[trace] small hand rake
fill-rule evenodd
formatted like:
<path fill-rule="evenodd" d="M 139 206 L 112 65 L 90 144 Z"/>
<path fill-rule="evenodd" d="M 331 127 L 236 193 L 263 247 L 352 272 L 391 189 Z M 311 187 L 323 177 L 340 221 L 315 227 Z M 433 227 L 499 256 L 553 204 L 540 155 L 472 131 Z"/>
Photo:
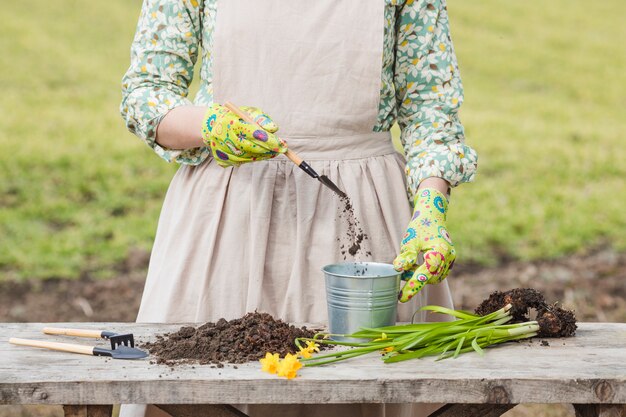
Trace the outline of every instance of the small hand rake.
<path fill-rule="evenodd" d="M 129 346 L 134 349 L 134 339 L 133 334 L 117 334 L 113 332 L 102 330 L 75 329 L 67 328 L 61 328 L 47 327 L 43 329 L 43 333 L 53 335 L 59 335 L 83 337 L 109 339 L 111 344 L 111 349 L 113 350 L 120 346 Z"/>

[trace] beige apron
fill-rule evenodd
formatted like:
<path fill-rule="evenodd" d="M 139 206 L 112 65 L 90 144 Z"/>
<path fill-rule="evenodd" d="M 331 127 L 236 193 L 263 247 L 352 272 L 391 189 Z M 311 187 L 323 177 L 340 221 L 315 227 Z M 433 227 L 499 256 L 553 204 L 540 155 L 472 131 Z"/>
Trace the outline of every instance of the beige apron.
<path fill-rule="evenodd" d="M 349 195 L 362 228 L 370 236 L 357 259 L 391 263 L 399 249 L 399 243 L 411 214 L 405 191 L 404 159 L 392 147 L 389 132 L 373 132 L 378 112 L 381 77 L 385 2 L 378 0 L 225 0 L 218 3 L 213 51 L 214 101 L 262 107 L 280 126 L 280 136 L 319 173 L 327 175 Z M 340 200 L 283 156 L 223 170 L 211 158 L 198 166 L 182 166 L 173 178 L 163 205 L 137 322 L 202 322 L 237 318 L 253 310 L 264 311 L 289 322 L 326 322 L 327 315 L 322 265 L 342 261 L 341 246 L 348 231 Z M 427 416 L 437 405 L 329 404 L 325 405 L 238 405 L 249 416 Z M 422 304 L 453 305 L 446 282 L 428 287 L 408 303 L 399 306 L 399 320 L 407 321 Z M 153 406 L 123 406 L 121 417 L 162 416 Z"/>

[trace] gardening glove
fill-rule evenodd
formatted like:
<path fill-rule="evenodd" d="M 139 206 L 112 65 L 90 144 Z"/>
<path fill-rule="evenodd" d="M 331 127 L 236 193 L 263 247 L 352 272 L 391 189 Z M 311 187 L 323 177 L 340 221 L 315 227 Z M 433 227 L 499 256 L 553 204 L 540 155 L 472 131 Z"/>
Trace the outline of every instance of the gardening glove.
<path fill-rule="evenodd" d="M 242 111 L 246 113 L 259 124 L 252 125 L 241 119 L 227 108 L 218 104 L 212 104 L 207 111 L 203 123 L 202 134 L 203 142 L 210 148 L 216 162 L 223 167 L 235 166 L 243 163 L 269 159 L 287 151 L 287 144 L 273 134 L 278 130 L 278 126 L 265 114 L 259 109 L 255 107 L 241 107 Z"/>
<path fill-rule="evenodd" d="M 454 262 L 456 255 L 453 244 L 446 228 L 446 215 L 448 204 L 447 198 L 440 192 L 433 188 L 427 188 L 419 191 L 415 199 L 414 213 L 401 243 L 400 253 L 393 262 L 394 268 L 398 271 L 403 271 L 408 280 L 397 296 L 400 302 L 406 302 L 421 290 L 426 283 L 431 284 L 438 283 L 445 279 Z M 424 262 L 418 268 L 416 264 L 420 252 L 424 252 Z"/>

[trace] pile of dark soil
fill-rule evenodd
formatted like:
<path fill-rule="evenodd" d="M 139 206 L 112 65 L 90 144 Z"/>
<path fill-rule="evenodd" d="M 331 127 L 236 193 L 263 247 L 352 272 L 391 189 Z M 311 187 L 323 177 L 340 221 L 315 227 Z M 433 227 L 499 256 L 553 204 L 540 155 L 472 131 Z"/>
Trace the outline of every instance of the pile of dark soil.
<path fill-rule="evenodd" d="M 511 312 L 513 319 L 510 323 L 516 323 L 525 322 L 531 320 L 530 313 L 534 311 L 536 315 L 535 319 L 540 326 L 539 337 L 570 337 L 574 335 L 577 328 L 574 312 L 560 307 L 556 304 L 548 304 L 543 295 L 535 289 L 529 288 L 516 288 L 505 292 L 495 291 L 475 309 L 475 313 L 484 316 L 500 309 L 509 304 L 512 305 Z"/>
<path fill-rule="evenodd" d="M 157 336 L 156 342 L 146 343 L 142 346 L 148 349 L 152 355 L 156 356 L 156 363 L 170 365 L 181 363 L 215 364 L 221 367 L 223 363 L 231 363 L 236 364 L 259 360 L 265 356 L 266 352 L 277 353 L 281 356 L 299 351 L 294 343 L 294 339 L 305 337 L 310 338 L 314 336 L 315 332 L 304 327 L 300 328 L 275 319 L 270 314 L 255 312 L 246 314 L 243 318 L 228 321 L 222 318 L 215 323 L 206 323 L 196 328 L 189 326 L 181 327 L 178 332 Z"/>

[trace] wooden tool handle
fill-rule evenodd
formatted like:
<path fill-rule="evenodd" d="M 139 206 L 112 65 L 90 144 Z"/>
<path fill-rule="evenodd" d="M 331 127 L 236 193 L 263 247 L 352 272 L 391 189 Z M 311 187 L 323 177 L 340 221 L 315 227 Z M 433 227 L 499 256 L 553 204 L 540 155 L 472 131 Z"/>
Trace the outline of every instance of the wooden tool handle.
<path fill-rule="evenodd" d="M 303 161 L 303 159 L 299 157 L 299 156 L 289 149 L 288 149 L 285 155 L 288 158 L 297 165 L 300 166 Z"/>
<path fill-rule="evenodd" d="M 60 351 L 90 355 L 94 354 L 93 353 L 94 347 L 75 344 L 71 344 L 45 341 L 34 340 L 15 338 L 10 338 L 8 342 L 17 345 L 36 347 L 45 348 Z"/>
<path fill-rule="evenodd" d="M 42 332 L 46 334 L 57 335 L 76 336 L 81 337 L 100 338 L 102 335 L 102 330 L 75 329 L 67 328 L 63 328 L 45 327 Z"/>
<path fill-rule="evenodd" d="M 245 121 L 251 124 L 257 124 L 248 114 L 244 112 L 232 103 L 231 102 L 227 102 L 223 105 L 238 116 Z M 304 161 L 298 155 L 289 149 L 288 149 L 285 155 L 294 163 L 299 166 Z"/>
<path fill-rule="evenodd" d="M 258 125 L 248 114 L 241 110 L 231 102 L 227 102 L 223 105 L 227 108 L 245 121 L 251 124 L 256 124 Z"/>

